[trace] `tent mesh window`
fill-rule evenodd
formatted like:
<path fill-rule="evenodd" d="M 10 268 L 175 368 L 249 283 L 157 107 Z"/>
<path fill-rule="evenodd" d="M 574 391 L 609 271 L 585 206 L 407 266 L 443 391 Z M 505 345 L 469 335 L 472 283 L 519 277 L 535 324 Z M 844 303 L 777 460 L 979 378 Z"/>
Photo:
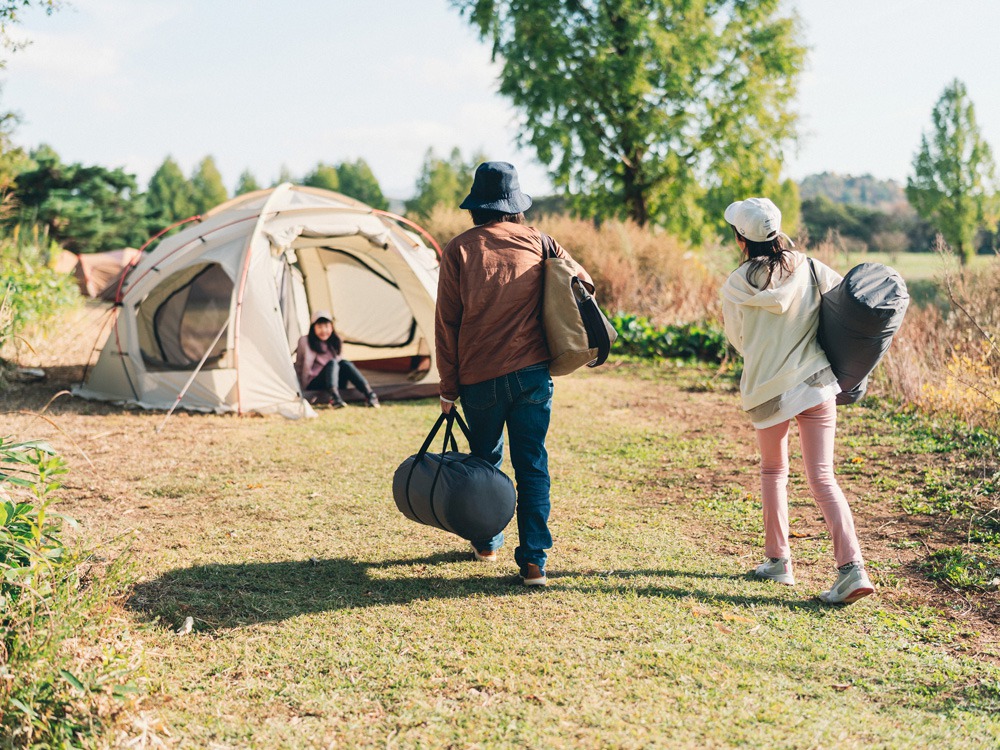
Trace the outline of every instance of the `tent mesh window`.
<path fill-rule="evenodd" d="M 144 361 L 150 368 L 171 369 L 195 369 L 215 341 L 202 369 L 218 368 L 226 352 L 227 334 L 219 331 L 228 324 L 234 287 L 233 281 L 218 263 L 196 265 L 180 271 L 164 280 L 141 304 L 138 311 L 140 345 Z"/>

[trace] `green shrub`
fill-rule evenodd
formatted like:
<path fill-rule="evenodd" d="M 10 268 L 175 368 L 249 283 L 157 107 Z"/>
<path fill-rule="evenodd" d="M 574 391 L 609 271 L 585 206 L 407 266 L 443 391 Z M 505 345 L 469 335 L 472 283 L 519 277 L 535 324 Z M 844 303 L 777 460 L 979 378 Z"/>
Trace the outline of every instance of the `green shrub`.
<path fill-rule="evenodd" d="M 109 602 L 125 594 L 127 567 L 121 557 L 100 573 L 84 553 L 67 549 L 60 534 L 69 519 L 51 512 L 60 477 L 66 470 L 63 461 L 47 444 L 37 441 L 20 443 L 0 438 L 0 748 L 78 747 L 101 735 L 123 715 L 135 690 L 128 682 L 134 669 L 133 647 L 115 628 Z"/>
<path fill-rule="evenodd" d="M 36 245 L 23 245 L 12 239 L 0 240 L 0 355 L 7 344 L 29 327 L 45 323 L 62 310 L 79 301 L 80 297 L 74 276 L 57 273 L 46 265 L 48 253 Z"/>
<path fill-rule="evenodd" d="M 619 336 L 613 350 L 622 354 L 655 359 L 679 359 L 689 361 L 722 362 L 726 355 L 727 345 L 725 334 L 721 328 L 705 323 L 691 323 L 680 325 L 654 326 L 647 318 L 630 314 L 619 313 L 610 319 Z"/>

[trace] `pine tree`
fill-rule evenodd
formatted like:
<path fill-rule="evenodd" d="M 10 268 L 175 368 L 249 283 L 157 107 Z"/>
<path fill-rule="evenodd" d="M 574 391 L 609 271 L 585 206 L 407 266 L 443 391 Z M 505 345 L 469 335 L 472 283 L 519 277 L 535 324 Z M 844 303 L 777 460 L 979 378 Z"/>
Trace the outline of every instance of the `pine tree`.
<path fill-rule="evenodd" d="M 240 177 L 233 195 L 241 195 L 259 190 L 262 188 L 248 168 L 242 172 Z"/>
<path fill-rule="evenodd" d="M 185 177 L 180 167 L 169 155 L 151 178 L 146 195 L 147 213 L 151 228 L 154 232 L 197 213 L 193 201 L 193 190 L 191 184 Z"/>
<path fill-rule="evenodd" d="M 199 164 L 191 178 L 192 202 L 196 213 L 204 213 L 228 200 L 228 194 L 221 175 L 212 157 L 207 155 Z"/>

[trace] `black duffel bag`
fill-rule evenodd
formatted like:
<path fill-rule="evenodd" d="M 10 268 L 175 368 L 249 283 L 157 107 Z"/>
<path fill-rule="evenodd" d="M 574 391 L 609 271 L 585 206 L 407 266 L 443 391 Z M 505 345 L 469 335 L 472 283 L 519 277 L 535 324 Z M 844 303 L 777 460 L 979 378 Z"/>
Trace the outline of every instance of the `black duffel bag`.
<path fill-rule="evenodd" d="M 456 421 L 468 440 L 468 428 L 456 408 L 441 414 L 417 454 L 406 459 L 396 470 L 393 479 L 393 496 L 398 509 L 408 518 L 419 523 L 448 531 L 468 540 L 487 540 L 501 532 L 509 523 L 515 512 L 516 495 L 513 483 L 505 474 L 483 459 L 458 451 L 453 431 Z M 447 423 L 441 454 L 427 451 L 443 423 Z M 452 450 L 447 450 L 450 441 Z"/>

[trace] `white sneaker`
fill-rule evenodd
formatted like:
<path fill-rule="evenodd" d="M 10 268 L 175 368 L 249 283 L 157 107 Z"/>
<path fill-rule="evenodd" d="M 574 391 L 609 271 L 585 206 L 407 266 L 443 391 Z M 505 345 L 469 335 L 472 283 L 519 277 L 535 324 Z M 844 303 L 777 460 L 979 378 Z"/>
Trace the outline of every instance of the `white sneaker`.
<path fill-rule="evenodd" d="M 853 562 L 838 568 L 838 577 L 832 588 L 821 593 L 818 597 L 824 602 L 830 604 L 850 604 L 874 593 L 874 587 L 866 573 L 863 564 L 857 562 Z"/>
<path fill-rule="evenodd" d="M 478 550 L 475 545 L 471 545 L 476 560 L 483 562 L 496 562 L 498 558 L 497 551 L 495 550 Z"/>
<path fill-rule="evenodd" d="M 768 558 L 768 560 L 754 568 L 753 575 L 759 578 L 774 581 L 786 585 L 794 585 L 795 581 L 790 560 L 790 558 Z"/>

